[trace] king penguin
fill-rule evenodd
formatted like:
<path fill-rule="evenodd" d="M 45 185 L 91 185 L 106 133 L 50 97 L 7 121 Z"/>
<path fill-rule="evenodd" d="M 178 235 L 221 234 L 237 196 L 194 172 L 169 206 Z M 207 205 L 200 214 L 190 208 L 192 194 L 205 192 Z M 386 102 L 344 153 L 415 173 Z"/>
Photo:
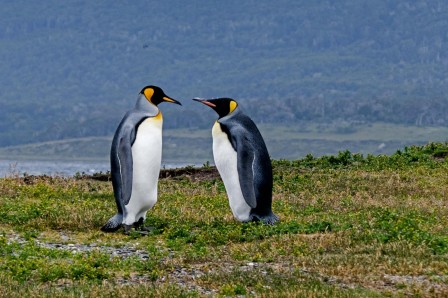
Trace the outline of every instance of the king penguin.
<path fill-rule="evenodd" d="M 137 230 L 145 231 L 144 223 L 147 210 L 153 207 L 157 200 L 157 193 L 158 179 L 161 165 L 162 143 L 162 127 L 163 121 L 162 114 L 158 107 L 161 102 L 167 102 L 182 105 L 178 101 L 167 96 L 162 89 L 156 86 L 146 86 L 139 93 L 135 107 L 126 113 L 116 130 L 112 143 L 110 156 L 111 166 L 111 176 L 115 199 L 118 211 L 100 230 L 107 232 L 114 232 L 122 226 L 127 234 L 133 227 Z"/>
<path fill-rule="evenodd" d="M 271 161 L 264 141 L 261 134 L 253 121 L 241 111 L 236 101 L 230 98 L 207 99 L 192 99 L 202 103 L 217 111 L 219 118 L 212 127 L 213 145 L 213 153 L 215 164 L 224 183 L 228 198 L 230 207 L 235 218 L 241 222 L 258 221 L 272 225 L 280 219 L 272 212 L 272 193 L 273 181 Z"/>

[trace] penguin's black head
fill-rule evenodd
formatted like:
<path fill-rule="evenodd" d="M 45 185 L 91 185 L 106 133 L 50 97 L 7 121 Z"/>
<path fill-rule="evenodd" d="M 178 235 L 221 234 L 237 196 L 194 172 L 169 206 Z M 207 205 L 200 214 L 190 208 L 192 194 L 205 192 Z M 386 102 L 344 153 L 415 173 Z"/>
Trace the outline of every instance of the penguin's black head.
<path fill-rule="evenodd" d="M 218 114 L 220 118 L 224 117 L 228 115 L 234 111 L 237 108 L 238 104 L 236 101 L 230 98 L 205 99 L 201 99 L 195 98 L 193 100 L 200 102 L 210 107 L 215 110 Z"/>
<path fill-rule="evenodd" d="M 140 92 L 140 94 L 143 94 L 147 100 L 157 106 L 159 103 L 164 102 L 164 101 L 181 105 L 181 103 L 174 99 L 167 96 L 162 89 L 156 86 L 145 86 Z"/>

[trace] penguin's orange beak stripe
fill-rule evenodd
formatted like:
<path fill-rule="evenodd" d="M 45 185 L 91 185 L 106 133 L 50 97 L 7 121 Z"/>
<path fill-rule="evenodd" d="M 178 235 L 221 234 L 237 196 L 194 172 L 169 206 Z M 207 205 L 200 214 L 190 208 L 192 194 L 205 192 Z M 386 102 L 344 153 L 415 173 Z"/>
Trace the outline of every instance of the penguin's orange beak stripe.
<path fill-rule="evenodd" d="M 164 96 L 163 99 L 164 101 L 177 104 L 179 105 L 183 105 L 178 101 L 173 99 L 168 97 L 169 96 Z"/>
<path fill-rule="evenodd" d="M 192 99 L 195 101 L 197 101 L 202 103 L 212 108 L 216 108 L 216 105 L 210 102 L 205 99 L 195 98 Z"/>
<path fill-rule="evenodd" d="M 202 102 L 202 103 L 210 107 L 215 108 L 216 106 L 216 105 L 208 101 L 204 100 L 200 102 Z"/>

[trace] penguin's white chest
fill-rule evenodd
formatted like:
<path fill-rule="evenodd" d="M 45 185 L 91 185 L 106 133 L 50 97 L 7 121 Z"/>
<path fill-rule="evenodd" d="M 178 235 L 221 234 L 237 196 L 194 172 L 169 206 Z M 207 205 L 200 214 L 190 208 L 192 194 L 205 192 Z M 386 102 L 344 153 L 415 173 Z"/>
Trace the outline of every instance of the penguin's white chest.
<path fill-rule="evenodd" d="M 134 143 L 132 146 L 133 168 L 132 193 L 129 203 L 125 207 L 126 211 L 123 224 L 132 224 L 140 219 L 140 217 L 146 218 L 146 211 L 154 206 L 157 200 L 157 186 L 161 163 L 162 147 L 162 118 L 160 114 L 158 117 L 148 118 L 139 125 Z"/>
<path fill-rule="evenodd" d="M 237 167 L 237 153 L 233 148 L 228 138 L 227 134 L 222 131 L 219 123 L 215 122 L 212 130 L 213 142 L 213 152 L 215 164 L 224 183 L 228 198 L 230 207 L 235 218 L 241 221 L 245 221 L 249 220 L 251 208 L 245 201 L 241 189 Z"/>

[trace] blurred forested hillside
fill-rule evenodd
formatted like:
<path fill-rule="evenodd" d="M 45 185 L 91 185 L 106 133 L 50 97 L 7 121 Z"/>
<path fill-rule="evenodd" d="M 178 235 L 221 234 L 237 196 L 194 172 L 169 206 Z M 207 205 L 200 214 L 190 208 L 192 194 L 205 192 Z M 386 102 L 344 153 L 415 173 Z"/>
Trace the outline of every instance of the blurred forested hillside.
<path fill-rule="evenodd" d="M 147 84 L 159 85 L 171 96 L 183 102 L 183 108 L 164 103 L 165 127 L 209 127 L 216 116 L 204 107 L 190 101 L 194 97 L 235 97 L 258 123 L 292 123 L 299 126 L 302 121 L 325 122 L 386 122 L 427 126 L 448 125 L 448 2 L 440 0 L 314 1 L 285 0 L 171 1 L 59 1 L 53 0 L 31 1 L 2 1 L 0 8 L 0 146 L 79 137 L 111 135 L 126 110 L 134 105 L 136 94 Z"/>

